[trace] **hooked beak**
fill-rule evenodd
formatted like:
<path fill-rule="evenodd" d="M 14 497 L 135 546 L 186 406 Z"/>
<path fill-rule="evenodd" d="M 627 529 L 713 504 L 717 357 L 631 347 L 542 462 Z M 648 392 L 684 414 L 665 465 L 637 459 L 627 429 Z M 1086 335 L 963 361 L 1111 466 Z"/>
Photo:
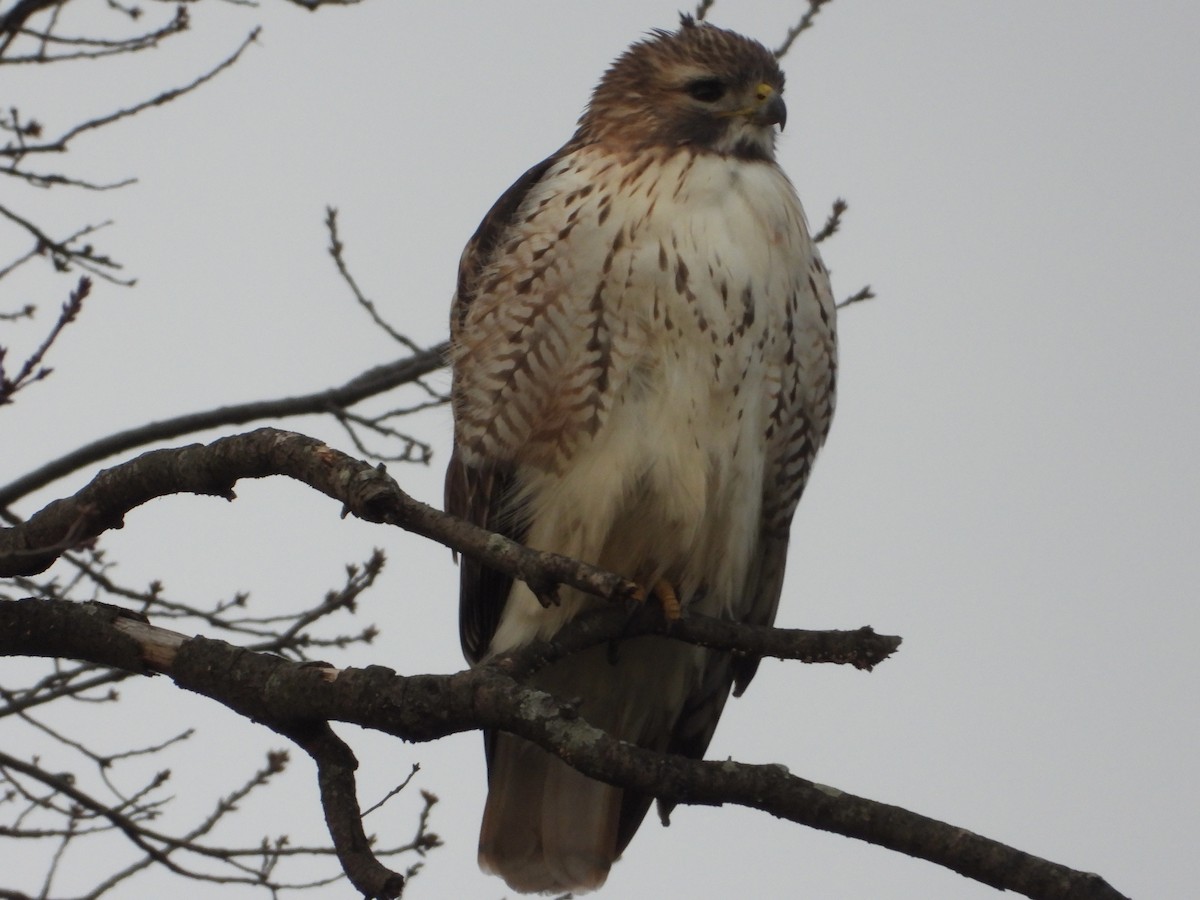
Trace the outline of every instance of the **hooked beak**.
<path fill-rule="evenodd" d="M 787 109 L 781 95 L 772 87 L 765 83 L 761 83 L 756 90 L 756 102 L 747 112 L 748 119 L 755 124 L 761 126 L 779 125 L 781 132 L 786 125 Z"/>

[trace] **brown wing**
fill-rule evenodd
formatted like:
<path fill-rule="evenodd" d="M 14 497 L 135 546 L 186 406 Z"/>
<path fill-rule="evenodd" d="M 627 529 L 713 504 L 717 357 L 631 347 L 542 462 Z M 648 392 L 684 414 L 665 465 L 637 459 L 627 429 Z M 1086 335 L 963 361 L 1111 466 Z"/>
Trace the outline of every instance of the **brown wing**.
<path fill-rule="evenodd" d="M 809 476 L 813 462 L 828 433 L 834 411 L 837 373 L 836 310 L 827 272 L 814 249 L 807 280 L 813 291 L 808 316 L 794 306 L 789 308 L 785 326 L 790 347 L 766 435 L 768 451 L 764 473 L 762 523 L 758 548 L 748 588 L 750 607 L 741 621 L 758 625 L 774 625 L 782 588 L 791 522 Z M 733 660 L 734 694 L 738 697 L 745 691 L 757 670 L 760 658 L 739 656 Z"/>
<path fill-rule="evenodd" d="M 508 465 L 491 462 L 465 462 L 456 445 L 446 474 L 445 495 L 446 511 L 518 541 L 523 540 L 523 533 L 504 512 L 507 499 L 513 487 L 512 471 Z M 451 336 L 456 337 L 479 287 L 480 275 L 493 260 L 530 189 L 536 185 L 560 155 L 560 151 L 527 171 L 497 200 L 465 247 L 460 262 L 456 294 L 451 313 Z M 511 588 L 511 578 L 484 566 L 469 557 L 460 558 L 460 640 L 465 657 L 473 664 L 486 654 Z"/>

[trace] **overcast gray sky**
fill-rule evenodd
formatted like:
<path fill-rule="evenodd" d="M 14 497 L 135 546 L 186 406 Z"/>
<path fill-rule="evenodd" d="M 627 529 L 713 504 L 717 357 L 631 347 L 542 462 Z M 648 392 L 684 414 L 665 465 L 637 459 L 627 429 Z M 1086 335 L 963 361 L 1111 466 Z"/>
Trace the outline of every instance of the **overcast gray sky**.
<path fill-rule="evenodd" d="M 749 695 L 729 705 L 709 755 L 784 764 L 795 774 L 946 820 L 1075 868 L 1097 871 L 1133 898 L 1183 898 L 1197 881 L 1200 793 L 1195 650 L 1200 554 L 1199 244 L 1200 232 L 1200 5 L 1181 2 L 838 2 L 787 56 L 789 122 L 779 155 L 817 225 L 838 195 L 851 202 L 842 233 L 822 248 L 842 297 L 870 282 L 880 298 L 842 313 L 839 414 L 798 516 L 779 623 L 799 627 L 872 627 L 905 637 L 900 654 L 871 674 L 766 661 Z M 61 228 L 114 217 L 98 242 L 139 279 L 130 291 L 99 284 L 82 321 L 55 350 L 55 375 L 4 412 L 3 479 L 115 429 L 215 405 L 321 389 L 398 353 L 354 308 L 325 251 L 324 204 L 339 206 L 348 259 L 363 289 L 418 343 L 442 340 L 459 251 L 482 215 L 515 177 L 564 142 L 603 67 L 646 29 L 674 25 L 678 3 L 368 3 L 310 15 L 269 0 L 257 11 L 224 4 L 196 8 L 192 33 L 126 63 L 5 72 L 11 95 L 55 132 L 76 112 L 102 112 L 191 79 L 261 21 L 265 33 L 238 66 L 193 96 L 82 140 L 61 165 L 95 180 L 136 175 L 140 183 L 117 193 L 25 195 L 19 202 Z M 107 544 L 129 582 L 161 576 L 176 595 L 201 603 L 247 587 L 266 608 L 307 602 L 340 581 L 340 565 L 383 545 L 392 562 L 360 615 L 384 629 L 374 646 L 330 656 L 339 665 L 385 664 L 405 673 L 458 669 L 455 574 L 448 554 L 418 539 L 338 518 L 333 504 L 292 483 L 243 485 L 236 503 L 178 497 L 136 512 Z M 991 898 L 997 893 L 923 862 L 739 809 L 679 809 L 669 830 L 649 820 L 604 888 L 610 897 Z M 362 798 L 370 803 L 420 761 L 419 785 L 441 795 L 434 827 L 447 840 L 405 896 L 501 898 L 504 884 L 478 874 L 473 860 L 485 771 L 477 734 L 414 747 L 340 728 L 360 753 Z M 276 739 L 158 681 L 140 689 L 138 706 L 87 713 L 121 717 L 118 728 L 162 737 L 167 706 L 200 719 L 200 757 L 181 755 L 172 785 L 182 805 L 212 768 L 222 786 L 253 770 Z M 247 807 L 249 833 L 322 834 L 308 764 L 297 759 L 286 792 Z M 721 1 L 710 19 L 775 45 L 802 4 Z M 392 469 L 409 492 L 437 503 L 451 422 L 442 409 L 411 425 L 439 451 L 433 466 Z M 0 308 L 40 302 L 44 321 L 69 286 L 31 274 L 0 293 Z M 407 838 L 417 800 L 400 798 L 368 821 L 387 840 Z M 329 422 L 288 423 L 354 452 Z M 0 236 L 3 259 L 26 249 L 7 231 Z M 79 486 L 76 478 L 43 493 L 42 502 Z M 137 881 L 119 897 L 149 896 Z"/>

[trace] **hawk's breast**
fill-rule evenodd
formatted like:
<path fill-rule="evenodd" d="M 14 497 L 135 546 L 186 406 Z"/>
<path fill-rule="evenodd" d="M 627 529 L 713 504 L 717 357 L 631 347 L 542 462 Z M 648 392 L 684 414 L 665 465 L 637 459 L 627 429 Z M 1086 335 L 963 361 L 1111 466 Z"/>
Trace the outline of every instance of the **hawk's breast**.
<path fill-rule="evenodd" d="M 597 563 L 646 584 L 665 578 L 711 613 L 730 612 L 727 605 L 741 598 L 760 530 L 769 419 L 782 385 L 795 383 L 794 320 L 817 301 L 807 280 L 813 253 L 799 203 L 785 175 L 773 164 L 682 151 L 620 164 L 596 148 L 585 148 L 558 161 L 528 196 L 470 311 L 479 340 L 460 350 L 459 389 L 473 407 L 459 410 L 460 445 L 517 466 L 521 491 L 511 512 L 526 519 L 528 545 Z M 524 586 L 516 586 L 493 644 L 494 651 L 554 631 L 577 610 L 582 598 L 568 598 L 560 608 L 544 611 Z"/>

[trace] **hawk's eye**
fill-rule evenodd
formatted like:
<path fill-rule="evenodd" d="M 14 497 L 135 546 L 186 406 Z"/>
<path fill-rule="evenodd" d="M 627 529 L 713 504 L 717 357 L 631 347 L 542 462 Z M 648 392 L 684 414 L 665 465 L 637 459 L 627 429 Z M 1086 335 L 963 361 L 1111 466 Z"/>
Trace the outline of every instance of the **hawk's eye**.
<path fill-rule="evenodd" d="M 693 99 L 705 103 L 712 103 L 721 99 L 726 91 L 725 85 L 718 78 L 699 78 L 690 82 L 685 86 L 685 90 Z"/>

